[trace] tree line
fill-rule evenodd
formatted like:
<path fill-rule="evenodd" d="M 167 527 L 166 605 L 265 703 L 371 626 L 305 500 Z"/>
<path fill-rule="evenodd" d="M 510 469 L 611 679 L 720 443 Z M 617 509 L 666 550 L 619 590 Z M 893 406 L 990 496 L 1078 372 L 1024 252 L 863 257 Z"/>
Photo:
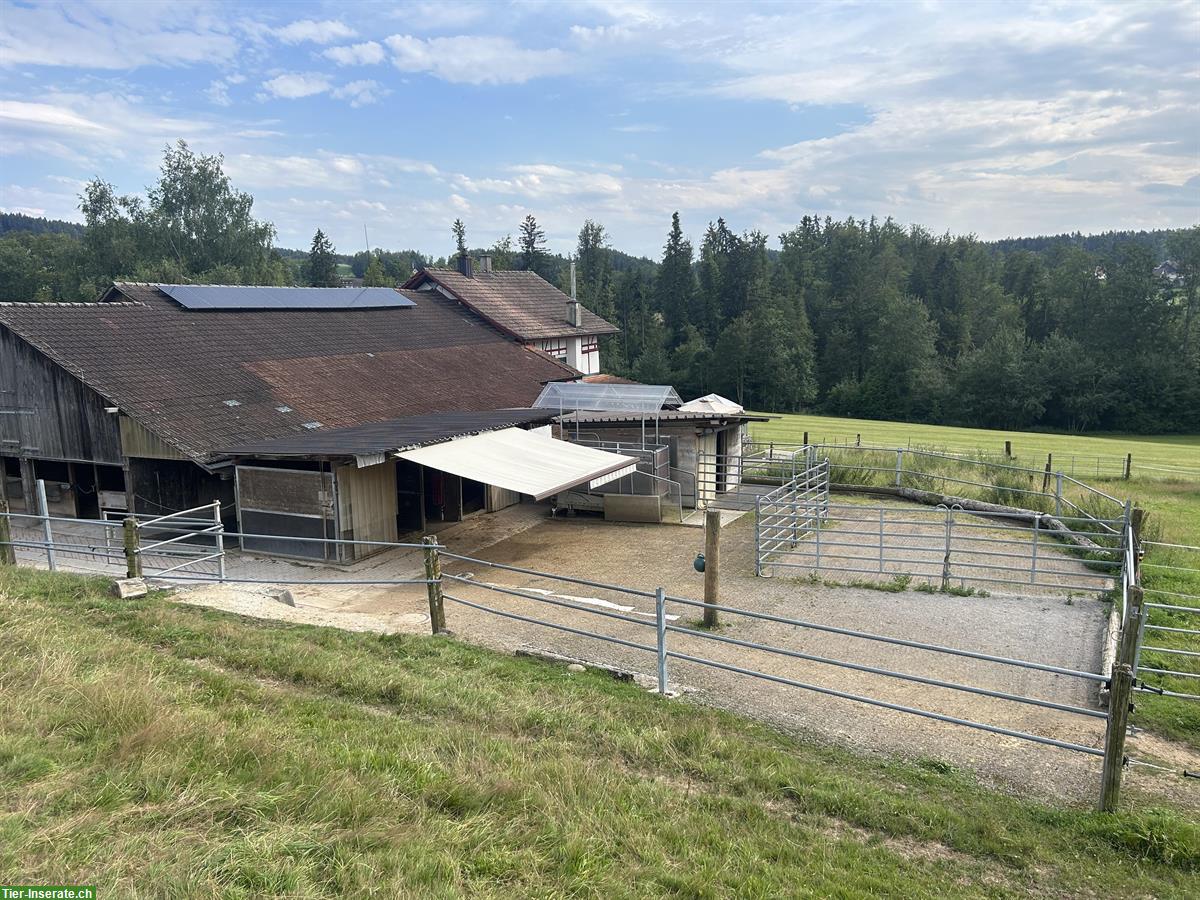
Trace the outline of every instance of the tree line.
<path fill-rule="evenodd" d="M 622 330 L 601 340 L 604 369 L 648 383 L 672 383 L 687 397 L 715 391 L 761 411 L 817 410 L 839 415 L 996 427 L 1143 432 L 1200 430 L 1200 323 L 1196 323 L 1200 277 L 1200 226 L 1180 230 L 1030 238 L 988 243 L 882 220 L 805 218 L 774 240 L 759 231 L 735 233 L 722 218 L 708 224 L 696 248 L 674 214 L 659 261 L 630 256 L 612 247 L 603 224 L 585 221 L 574 249 L 579 300 Z M 195 154 L 183 141 L 165 149 L 159 178 L 144 196 L 122 195 L 100 178 L 87 184 L 81 197 L 83 230 L 6 213 L 0 238 L 0 300 L 93 300 L 116 279 L 249 284 L 338 284 L 342 262 L 367 285 L 396 285 L 424 266 L 454 266 L 461 255 L 491 255 L 494 269 L 528 269 L 569 291 L 569 258 L 547 251 L 544 232 L 532 214 L 491 247 L 470 249 L 462 221 L 451 226 L 454 248 L 443 257 L 379 249 L 340 256 L 320 229 L 307 252 L 276 249 L 274 227 L 252 216 L 253 198 L 232 186 L 219 157 Z"/>
<path fill-rule="evenodd" d="M 1091 252 L 1074 240 L 1050 241 L 1040 250 L 1003 250 L 968 236 L 935 235 L 918 226 L 905 228 L 892 221 L 804 217 L 796 227 L 780 235 L 776 253 L 762 232 L 734 233 L 722 219 L 708 225 L 697 249 L 684 237 L 678 214 L 674 215 L 658 267 L 617 272 L 609 265 L 606 233 L 599 223 L 585 222 L 578 239 L 580 300 L 623 330 L 603 341 L 604 368 L 650 383 L 673 383 L 685 397 L 716 391 L 753 408 L 774 411 L 818 410 L 836 415 L 1006 428 L 1171 432 L 1200 430 L 1200 324 L 1197 320 L 1200 280 L 1200 226 L 1158 234 L 1173 264 L 1169 276 L 1155 272 L 1159 259 L 1145 240 L 1109 241 L 1107 252 Z"/>

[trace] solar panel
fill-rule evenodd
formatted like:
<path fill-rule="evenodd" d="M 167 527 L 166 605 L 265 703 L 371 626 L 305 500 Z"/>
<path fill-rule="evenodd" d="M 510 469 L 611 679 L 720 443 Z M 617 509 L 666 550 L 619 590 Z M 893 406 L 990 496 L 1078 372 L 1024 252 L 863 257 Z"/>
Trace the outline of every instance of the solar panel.
<path fill-rule="evenodd" d="M 682 401 L 674 388 L 668 385 L 650 385 L 608 384 L 577 382 L 557 382 L 547 384 L 534 404 L 535 408 L 560 409 L 564 411 L 600 411 L 655 412 L 669 406 L 679 406 Z"/>
<path fill-rule="evenodd" d="M 156 286 L 185 308 L 191 310 L 226 310 L 247 309 L 308 310 L 388 308 L 413 307 L 415 303 L 393 288 L 378 287 L 322 288 L 303 287 L 188 285 L 160 284 Z"/>

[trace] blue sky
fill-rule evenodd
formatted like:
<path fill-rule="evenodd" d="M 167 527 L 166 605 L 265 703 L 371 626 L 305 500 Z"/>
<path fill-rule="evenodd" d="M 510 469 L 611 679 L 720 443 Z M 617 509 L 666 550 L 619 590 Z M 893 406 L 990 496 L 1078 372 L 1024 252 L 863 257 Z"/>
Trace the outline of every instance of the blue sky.
<path fill-rule="evenodd" d="M 1200 3 L 707 3 L 619 2 L 412 3 L 0 2 L 0 208 L 75 220 L 81 183 L 99 175 L 123 192 L 140 192 L 153 181 L 163 145 L 182 137 L 199 151 L 223 154 L 235 185 L 255 195 L 257 216 L 275 222 L 280 246 L 305 247 L 320 226 L 343 252 L 362 249 L 364 224 L 372 245 L 444 253 L 453 245 L 448 225 L 461 216 L 473 247 L 492 243 L 533 212 L 556 250 L 569 249 L 584 218 L 600 221 L 619 249 L 658 256 L 674 209 L 694 239 L 720 214 L 736 229 L 759 228 L 775 236 L 805 215 L 882 216 L 987 238 L 1066 231 L 1184 226 L 1200 221 Z"/>

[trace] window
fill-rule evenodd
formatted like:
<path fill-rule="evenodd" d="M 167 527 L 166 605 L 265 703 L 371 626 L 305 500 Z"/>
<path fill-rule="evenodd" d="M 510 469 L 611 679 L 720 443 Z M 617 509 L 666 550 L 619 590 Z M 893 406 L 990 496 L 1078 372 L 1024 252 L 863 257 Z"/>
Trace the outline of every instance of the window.
<path fill-rule="evenodd" d="M 585 354 L 590 353 L 599 353 L 599 347 L 598 338 L 595 336 L 589 336 L 582 339 L 581 352 Z"/>
<path fill-rule="evenodd" d="M 567 344 L 565 338 L 542 339 L 537 343 L 538 348 L 546 352 L 557 359 L 565 359 L 567 355 Z"/>

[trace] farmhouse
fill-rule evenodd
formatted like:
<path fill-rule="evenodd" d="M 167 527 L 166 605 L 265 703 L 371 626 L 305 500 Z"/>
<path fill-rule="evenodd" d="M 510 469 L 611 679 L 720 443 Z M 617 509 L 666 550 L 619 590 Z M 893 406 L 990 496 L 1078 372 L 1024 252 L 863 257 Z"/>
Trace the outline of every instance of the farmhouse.
<path fill-rule="evenodd" d="M 478 269 L 470 257 L 461 258 L 458 269 L 426 269 L 413 275 L 401 288 L 407 291 L 438 292 L 465 305 L 500 331 L 529 347 L 539 349 L 586 375 L 601 373 L 599 336 L 619 332 L 618 328 L 576 302 L 532 271 L 493 271 L 490 256 L 479 259 Z"/>
<path fill-rule="evenodd" d="M 382 541 L 516 502 L 525 494 L 540 499 L 579 484 L 591 486 L 628 474 L 633 458 L 553 439 L 546 431 L 553 412 L 529 408 L 547 383 L 579 378 L 578 370 L 538 349 L 523 346 L 466 303 L 440 290 L 236 287 L 118 283 L 95 304 L 0 303 L 0 452 L 8 495 L 15 510 L 35 510 L 35 482 L 44 480 L 55 513 L 95 519 L 107 513 L 157 515 L 221 500 L 228 527 L 265 536 L 246 544 L 256 550 L 293 553 L 305 544 L 272 542 L 270 536 Z M 314 541 L 310 555 L 331 553 Z"/>

